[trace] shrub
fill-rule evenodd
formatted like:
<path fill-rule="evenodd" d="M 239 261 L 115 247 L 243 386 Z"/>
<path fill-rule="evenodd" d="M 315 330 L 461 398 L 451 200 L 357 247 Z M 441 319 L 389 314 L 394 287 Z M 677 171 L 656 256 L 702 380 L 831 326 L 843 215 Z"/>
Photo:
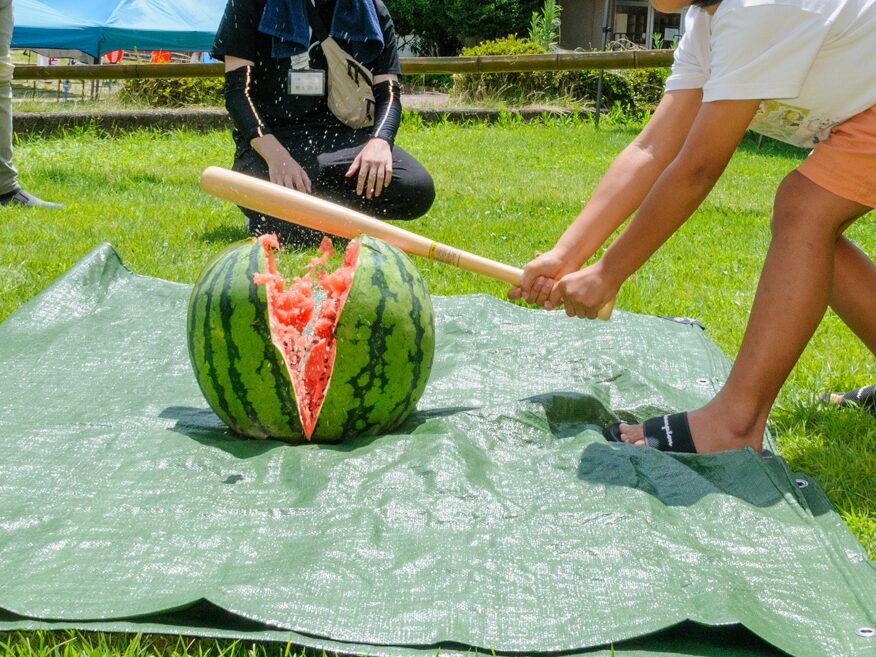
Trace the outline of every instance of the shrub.
<path fill-rule="evenodd" d="M 453 75 L 452 94 L 468 101 L 501 100 L 512 102 L 528 102 L 539 98 L 547 87 L 553 86 L 554 72 L 528 72 L 524 73 L 492 73 L 488 74 L 466 73 Z M 484 42 L 476 46 L 462 49 L 461 56 L 515 55 L 540 54 L 546 52 L 530 39 L 509 35 L 505 37 Z"/>
<path fill-rule="evenodd" d="M 122 102 L 133 104 L 145 104 L 156 107 L 180 107 L 190 105 L 204 105 L 219 106 L 224 105 L 224 81 L 222 77 L 210 78 L 134 79 L 125 81 L 119 93 L 119 97 Z"/>
<path fill-rule="evenodd" d="M 621 74 L 629 81 L 632 93 L 632 105 L 642 110 L 646 109 L 652 110 L 663 96 L 665 84 L 670 71 L 668 68 L 652 68 L 626 69 Z"/>
<path fill-rule="evenodd" d="M 585 104 L 596 103 L 599 70 L 566 70 L 499 74 L 457 74 L 453 76 L 453 94 L 464 100 L 475 101 L 499 101 L 511 103 L 528 103 L 553 100 Z M 652 111 L 662 97 L 664 84 L 669 68 L 606 70 L 603 81 L 603 106 L 607 108 L 617 105 L 629 115 L 639 115 Z M 519 55 L 544 53 L 544 49 L 529 39 L 510 36 L 493 40 L 463 50 L 461 54 L 465 56 L 492 55 Z"/>
<path fill-rule="evenodd" d="M 603 88 L 602 107 L 607 108 L 618 104 L 627 114 L 636 115 L 652 112 L 663 95 L 664 85 L 669 69 L 657 68 L 653 69 L 628 69 L 606 70 L 603 79 Z M 558 97 L 571 99 L 581 103 L 596 103 L 599 75 L 599 70 L 581 70 L 556 72 Z"/>

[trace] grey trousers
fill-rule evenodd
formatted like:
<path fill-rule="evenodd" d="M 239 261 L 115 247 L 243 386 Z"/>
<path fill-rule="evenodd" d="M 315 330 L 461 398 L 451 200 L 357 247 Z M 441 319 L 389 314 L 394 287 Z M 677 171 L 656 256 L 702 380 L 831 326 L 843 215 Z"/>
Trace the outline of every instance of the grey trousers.
<path fill-rule="evenodd" d="M 13 66 L 10 50 L 13 28 L 13 0 L 0 0 L 0 195 L 14 191 L 18 188 L 17 179 L 17 172 L 12 163 L 13 156 L 12 139 L 13 132 L 12 117 L 12 86 Z"/>

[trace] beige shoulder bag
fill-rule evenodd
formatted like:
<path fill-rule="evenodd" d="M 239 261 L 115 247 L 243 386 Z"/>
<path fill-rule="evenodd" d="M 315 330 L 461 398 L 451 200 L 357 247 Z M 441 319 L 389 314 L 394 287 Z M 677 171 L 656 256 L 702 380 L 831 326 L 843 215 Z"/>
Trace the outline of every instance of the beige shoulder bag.
<path fill-rule="evenodd" d="M 311 26 L 319 41 L 327 61 L 327 103 L 330 110 L 339 120 L 350 127 L 358 129 L 374 125 L 374 115 L 375 103 L 372 88 L 372 73 L 339 46 L 329 34 L 310 0 L 305 0 Z"/>
<path fill-rule="evenodd" d="M 372 73 L 344 51 L 332 37 L 327 37 L 320 42 L 328 64 L 327 97 L 328 107 L 339 120 L 349 126 L 357 129 L 372 126 L 374 122 L 374 112 L 375 104 L 372 88 Z"/>

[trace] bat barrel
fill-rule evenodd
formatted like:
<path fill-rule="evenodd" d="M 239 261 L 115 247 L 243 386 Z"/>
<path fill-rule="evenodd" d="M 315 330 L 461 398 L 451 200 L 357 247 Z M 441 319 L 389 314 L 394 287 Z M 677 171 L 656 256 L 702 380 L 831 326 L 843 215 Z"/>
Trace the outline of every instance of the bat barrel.
<path fill-rule="evenodd" d="M 439 261 L 518 286 L 522 275 L 522 270 L 444 244 L 331 202 L 257 178 L 219 167 L 209 167 L 202 174 L 200 182 L 203 191 L 241 206 L 313 229 L 347 238 L 365 234 L 382 239 L 411 254 Z"/>
<path fill-rule="evenodd" d="M 523 274 L 522 270 L 433 240 L 361 213 L 322 199 L 251 176 L 212 165 L 203 171 L 200 180 L 202 190 L 214 196 L 259 212 L 312 229 L 350 239 L 363 233 L 383 240 L 410 254 L 442 262 L 505 282 L 513 286 L 519 285 Z M 600 319 L 609 319 L 614 304 L 613 300 L 599 312 Z"/>

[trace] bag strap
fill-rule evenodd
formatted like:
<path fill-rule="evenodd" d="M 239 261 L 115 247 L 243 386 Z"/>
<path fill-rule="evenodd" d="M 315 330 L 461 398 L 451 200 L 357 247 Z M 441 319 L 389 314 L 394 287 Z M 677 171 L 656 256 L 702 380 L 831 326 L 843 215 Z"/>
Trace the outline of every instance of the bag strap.
<path fill-rule="evenodd" d="M 320 43 L 326 40 L 330 36 L 316 8 L 313 0 L 304 0 L 304 3 L 307 9 L 310 26 Z"/>

